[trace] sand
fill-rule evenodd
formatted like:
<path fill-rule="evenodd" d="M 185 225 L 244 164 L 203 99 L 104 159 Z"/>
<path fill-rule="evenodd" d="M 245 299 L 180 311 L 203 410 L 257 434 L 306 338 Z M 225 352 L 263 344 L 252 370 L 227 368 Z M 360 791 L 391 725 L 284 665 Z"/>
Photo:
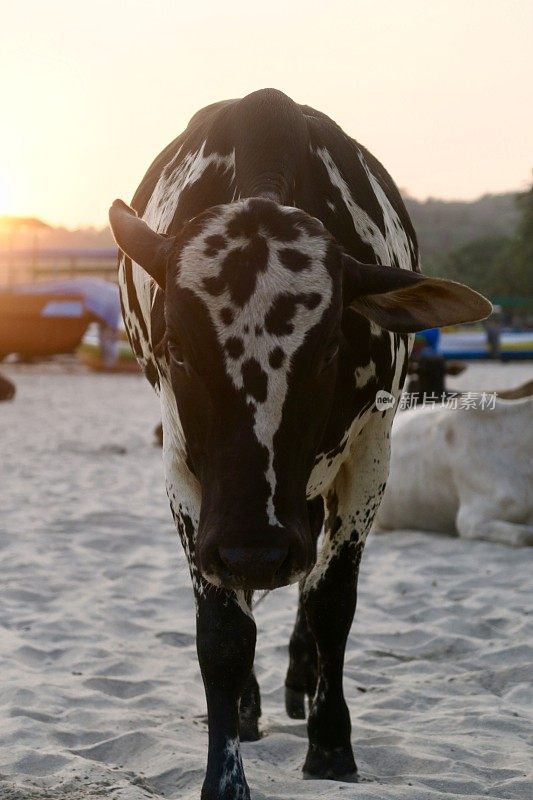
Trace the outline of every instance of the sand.
<path fill-rule="evenodd" d="M 158 420 L 157 401 L 141 376 L 91 375 L 67 362 L 52 365 L 2 367 L 19 389 L 15 402 L 1 404 L 2 458 L 0 541 L 1 594 L 0 599 L 0 800 L 112 798 L 118 800 L 149 798 L 199 798 L 207 751 L 205 703 L 195 650 L 193 601 L 185 560 L 172 526 L 163 485 L 160 451 L 152 445 L 152 430 Z M 533 796 L 533 662 L 532 581 L 533 550 L 412 532 L 370 537 L 363 561 L 358 610 L 347 648 L 345 689 L 352 716 L 352 737 L 362 781 L 358 785 L 302 780 L 300 772 L 306 749 L 305 724 L 287 719 L 283 709 L 283 686 L 296 597 L 294 587 L 271 593 L 258 607 L 257 675 L 262 689 L 264 739 L 243 746 L 245 768 L 254 800 L 313 800 L 333 798 L 367 800 L 478 800 L 497 797 L 530 800 Z M 513 385 L 532 375 L 531 366 L 475 367 L 450 383 L 469 390 Z"/>

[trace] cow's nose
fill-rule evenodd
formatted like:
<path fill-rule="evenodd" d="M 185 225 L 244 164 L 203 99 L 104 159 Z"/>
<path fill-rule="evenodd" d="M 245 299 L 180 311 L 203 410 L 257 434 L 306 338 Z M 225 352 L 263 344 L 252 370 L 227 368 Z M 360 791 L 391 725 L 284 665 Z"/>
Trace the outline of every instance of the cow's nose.
<path fill-rule="evenodd" d="M 285 585 L 290 581 L 292 567 L 288 547 L 273 547 L 269 548 L 247 547 L 218 547 L 218 554 L 221 562 L 220 577 L 225 585 L 237 588 L 254 589 L 270 589 Z"/>

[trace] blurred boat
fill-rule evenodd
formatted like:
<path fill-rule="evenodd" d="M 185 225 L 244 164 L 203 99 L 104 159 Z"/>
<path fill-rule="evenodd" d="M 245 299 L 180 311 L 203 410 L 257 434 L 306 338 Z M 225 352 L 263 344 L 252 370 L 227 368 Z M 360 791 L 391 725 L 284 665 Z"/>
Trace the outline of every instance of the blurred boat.
<path fill-rule="evenodd" d="M 74 293 L 47 293 L 29 294 L 9 290 L 0 292 L 0 359 L 13 353 L 25 358 L 73 352 L 79 344 L 88 326 L 94 317 L 85 306 L 81 295 Z"/>
<path fill-rule="evenodd" d="M 120 317 L 120 306 L 118 286 L 98 278 L 82 277 L 78 278 L 28 284 L 0 291 L 0 358 L 13 353 L 24 358 L 74 352 L 91 322 L 98 322 L 102 329 L 115 335 L 118 330 Z"/>
<path fill-rule="evenodd" d="M 439 351 L 446 359 L 485 359 L 490 358 L 490 354 L 486 330 L 458 330 L 456 331 L 443 331 L 440 338 Z M 503 331 L 500 336 L 499 350 L 501 360 L 518 359 L 533 359 L 533 331 Z"/>
<path fill-rule="evenodd" d="M 127 372 L 132 373 L 139 372 L 140 368 L 129 343 L 126 332 L 123 327 L 119 327 L 112 341 L 102 337 L 102 328 L 93 322 L 88 328 L 77 350 L 77 355 L 80 362 L 90 369 L 99 372 Z"/>

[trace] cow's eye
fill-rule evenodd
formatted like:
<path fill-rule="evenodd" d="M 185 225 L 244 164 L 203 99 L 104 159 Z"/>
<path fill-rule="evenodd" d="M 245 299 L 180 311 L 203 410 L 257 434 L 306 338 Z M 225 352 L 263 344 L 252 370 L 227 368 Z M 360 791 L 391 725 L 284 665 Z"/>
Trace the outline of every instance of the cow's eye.
<path fill-rule="evenodd" d="M 176 342 L 169 339 L 168 344 L 168 351 L 171 359 L 174 364 L 179 367 L 183 367 L 184 365 L 183 351 Z"/>

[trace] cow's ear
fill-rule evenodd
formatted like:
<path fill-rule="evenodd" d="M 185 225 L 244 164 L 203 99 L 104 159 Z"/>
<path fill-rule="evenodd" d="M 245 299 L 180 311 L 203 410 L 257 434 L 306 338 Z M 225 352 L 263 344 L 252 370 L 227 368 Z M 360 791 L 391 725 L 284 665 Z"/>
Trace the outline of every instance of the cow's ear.
<path fill-rule="evenodd" d="M 136 263 L 143 267 L 162 289 L 165 289 L 167 262 L 175 243 L 175 237 L 166 237 L 153 231 L 143 220 L 139 219 L 135 211 L 121 200 L 115 200 L 109 211 L 109 216 L 112 233 L 119 248 Z"/>
<path fill-rule="evenodd" d="M 411 271 L 388 266 L 363 264 L 347 255 L 343 255 L 343 297 L 345 306 L 349 306 L 387 330 L 402 333 L 416 332 L 429 328 L 478 321 L 489 316 L 493 306 L 484 296 L 460 283 L 443 279 L 427 277 Z"/>

